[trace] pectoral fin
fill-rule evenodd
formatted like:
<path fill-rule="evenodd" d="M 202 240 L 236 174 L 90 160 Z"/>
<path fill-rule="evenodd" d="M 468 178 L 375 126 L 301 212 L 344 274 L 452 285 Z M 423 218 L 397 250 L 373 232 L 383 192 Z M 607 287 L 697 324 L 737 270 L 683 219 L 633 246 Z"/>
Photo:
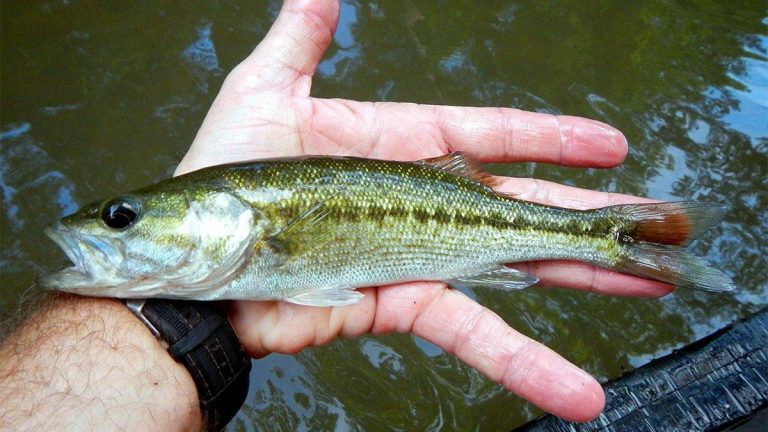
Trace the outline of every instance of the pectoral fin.
<path fill-rule="evenodd" d="M 328 199 L 317 203 L 290 221 L 279 231 L 273 235 L 273 239 L 278 239 L 289 234 L 296 234 L 306 230 L 309 230 L 321 222 L 329 214 L 329 210 L 326 205 L 330 199 Z"/>
<path fill-rule="evenodd" d="M 446 281 L 448 283 L 453 283 L 469 287 L 491 288 L 504 290 L 523 289 L 538 282 L 538 278 L 523 272 L 510 268 L 504 266 L 500 266 L 489 271 L 477 274 L 461 277 Z"/>
<path fill-rule="evenodd" d="M 291 244 L 304 242 L 303 236 L 307 234 L 311 234 L 315 241 L 319 241 L 318 234 L 323 232 L 317 230 L 317 225 L 321 223 L 329 214 L 329 210 L 326 204 L 330 200 L 326 200 L 317 203 L 289 221 L 283 226 L 275 232 L 255 244 L 255 252 L 269 258 L 271 263 L 275 266 L 282 266 L 286 264 L 290 258 L 290 252 Z"/>
<path fill-rule="evenodd" d="M 357 303 L 362 299 L 363 294 L 355 290 L 343 289 L 316 289 L 307 291 L 285 299 L 283 300 L 297 304 L 311 306 L 343 306 Z"/>

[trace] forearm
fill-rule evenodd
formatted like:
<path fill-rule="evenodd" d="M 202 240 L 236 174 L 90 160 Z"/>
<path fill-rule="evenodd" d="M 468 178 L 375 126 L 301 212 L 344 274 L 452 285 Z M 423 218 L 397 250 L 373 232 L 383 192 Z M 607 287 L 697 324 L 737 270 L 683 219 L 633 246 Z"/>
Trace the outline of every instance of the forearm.
<path fill-rule="evenodd" d="M 201 417 L 195 384 L 184 366 L 175 362 L 141 322 L 123 305 L 116 300 L 62 296 L 36 314 L 6 339 L 0 347 L 0 428 L 12 430 L 114 429 L 151 430 L 200 430 Z"/>

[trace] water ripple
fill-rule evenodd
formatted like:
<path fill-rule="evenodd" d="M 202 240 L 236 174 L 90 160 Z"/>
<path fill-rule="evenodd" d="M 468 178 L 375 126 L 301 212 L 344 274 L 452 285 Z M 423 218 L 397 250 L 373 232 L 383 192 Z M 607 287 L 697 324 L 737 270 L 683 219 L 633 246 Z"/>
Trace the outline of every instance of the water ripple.
<path fill-rule="evenodd" d="M 211 38 L 212 30 L 212 24 L 209 22 L 199 25 L 197 31 L 198 35 L 198 39 L 183 50 L 181 55 L 185 64 L 195 80 L 199 90 L 204 93 L 208 93 L 209 81 L 210 77 L 218 75 L 223 72 L 220 67 L 215 47 Z"/>

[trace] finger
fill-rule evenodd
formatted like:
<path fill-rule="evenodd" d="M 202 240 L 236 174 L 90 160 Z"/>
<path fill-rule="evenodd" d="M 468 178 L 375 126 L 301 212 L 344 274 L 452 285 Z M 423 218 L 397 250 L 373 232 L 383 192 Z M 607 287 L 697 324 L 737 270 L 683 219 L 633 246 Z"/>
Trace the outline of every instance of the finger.
<path fill-rule="evenodd" d="M 552 287 L 561 287 L 607 295 L 658 298 L 666 295 L 674 290 L 674 286 L 667 284 L 620 273 L 579 262 L 558 260 L 560 261 L 540 261 L 516 263 L 509 266 L 516 269 L 535 276 L 539 279 L 537 286 Z"/>
<path fill-rule="evenodd" d="M 305 95 L 309 95 L 311 77 L 324 53 L 330 44 L 337 24 L 339 9 L 338 0 L 285 0 L 277 19 L 263 40 L 256 48 L 230 75 L 239 86 L 254 88 L 262 87 L 277 88 L 293 87 Z"/>
<path fill-rule="evenodd" d="M 572 166 L 611 167 L 622 162 L 627 152 L 627 141 L 617 129 L 603 123 L 583 118 L 526 112 L 518 109 L 457 107 L 395 103 L 371 103 L 342 100 L 313 99 L 315 126 L 324 130 L 324 136 L 334 143 L 354 143 L 355 147 L 349 150 L 366 155 L 384 158 L 397 158 L 398 154 L 387 150 L 399 149 L 399 154 L 435 156 L 434 150 L 446 153 L 453 151 L 465 151 L 488 162 L 538 161 Z"/>
<path fill-rule="evenodd" d="M 379 305 L 372 331 L 377 333 L 410 331 L 452 353 L 472 367 L 543 409 L 568 420 L 579 421 L 591 420 L 599 414 L 604 405 L 604 394 L 599 384 L 589 375 L 564 359 L 555 352 L 512 329 L 497 315 L 458 292 L 433 283 L 413 283 L 389 287 L 379 290 Z"/>
<path fill-rule="evenodd" d="M 620 132 L 611 126 L 597 121 L 576 117 L 536 113 L 506 108 L 477 108 L 434 106 L 430 107 L 447 145 L 453 150 L 465 151 L 487 161 L 499 162 L 534 161 L 573 166 L 609 167 L 622 163 L 628 149 L 626 140 Z"/>
<path fill-rule="evenodd" d="M 502 182 L 494 189 L 500 192 L 512 194 L 519 199 L 549 205 L 582 210 L 622 204 L 659 202 L 655 200 L 629 195 L 590 190 L 567 186 L 552 182 L 543 180 L 529 178 L 497 177 Z"/>
<path fill-rule="evenodd" d="M 293 354 L 307 347 L 324 345 L 337 337 L 355 337 L 368 333 L 374 320 L 377 300 L 376 288 L 360 289 L 365 295 L 358 304 L 342 307 L 316 307 L 296 305 L 287 302 L 265 301 L 233 301 L 226 304 L 229 319 L 246 351 L 252 357 L 257 358 L 273 353 Z"/>

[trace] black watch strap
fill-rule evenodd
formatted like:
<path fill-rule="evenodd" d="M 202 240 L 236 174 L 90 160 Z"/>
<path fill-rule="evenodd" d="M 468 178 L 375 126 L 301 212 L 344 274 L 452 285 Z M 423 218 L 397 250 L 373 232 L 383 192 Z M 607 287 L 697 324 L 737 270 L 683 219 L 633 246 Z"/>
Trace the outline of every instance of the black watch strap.
<path fill-rule="evenodd" d="M 251 360 L 245 353 L 223 310 L 214 303 L 208 302 L 155 299 L 127 300 L 126 304 L 166 346 L 167 350 L 174 359 L 187 367 L 197 387 L 205 429 L 211 431 L 221 431 L 236 414 L 244 402 L 248 391 Z"/>

